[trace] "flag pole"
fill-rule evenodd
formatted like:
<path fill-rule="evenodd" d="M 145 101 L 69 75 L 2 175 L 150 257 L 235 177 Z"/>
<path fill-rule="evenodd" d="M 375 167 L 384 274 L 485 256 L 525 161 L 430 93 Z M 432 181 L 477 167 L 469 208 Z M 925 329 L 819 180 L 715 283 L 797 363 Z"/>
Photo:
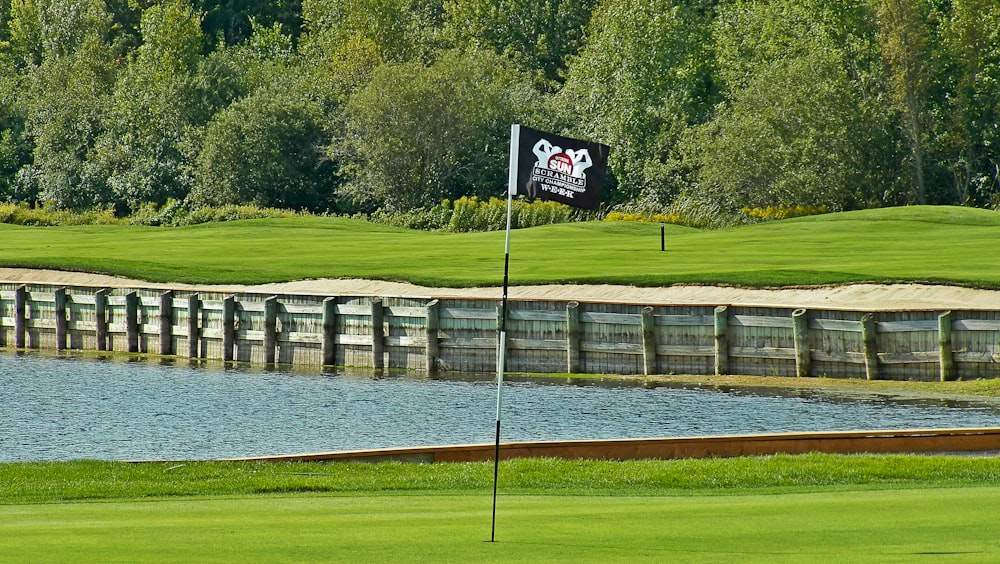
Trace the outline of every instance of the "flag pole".
<path fill-rule="evenodd" d="M 505 240 L 504 269 L 498 342 L 497 375 L 496 426 L 494 461 L 493 496 L 493 505 L 490 543 L 495 541 L 497 492 L 500 452 L 501 412 L 502 404 L 502 387 L 505 368 L 506 346 L 506 330 L 508 287 L 512 201 L 513 194 L 517 192 L 517 175 L 520 125 L 514 123 L 511 128 L 508 185 L 507 196 L 507 214 Z"/>

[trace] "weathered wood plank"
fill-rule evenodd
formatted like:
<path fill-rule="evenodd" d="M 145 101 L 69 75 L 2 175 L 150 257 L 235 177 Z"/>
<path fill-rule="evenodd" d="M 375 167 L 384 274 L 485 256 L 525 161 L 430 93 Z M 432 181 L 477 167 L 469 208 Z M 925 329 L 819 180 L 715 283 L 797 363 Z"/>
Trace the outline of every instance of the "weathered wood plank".
<path fill-rule="evenodd" d="M 495 351 L 497 344 L 496 338 L 482 338 L 468 337 L 462 338 L 442 337 L 439 342 L 439 346 L 443 348 L 465 348 L 492 349 Z"/>
<path fill-rule="evenodd" d="M 766 359 L 785 360 L 795 360 L 795 348 L 763 347 L 755 348 L 747 347 L 730 347 L 729 355 L 733 357 Z"/>
<path fill-rule="evenodd" d="M 680 326 L 703 327 L 710 327 L 714 325 L 714 317 L 707 315 L 655 315 L 654 318 L 656 326 Z"/>
<path fill-rule="evenodd" d="M 371 315 L 371 310 L 370 306 L 349 304 L 338 304 L 336 312 L 339 315 L 346 315 L 369 316 Z"/>
<path fill-rule="evenodd" d="M 296 332 L 282 332 L 277 337 L 277 341 L 282 343 L 305 344 L 321 344 L 325 341 L 322 335 L 312 333 Z M 362 343 L 366 345 L 371 343 Z"/>
<path fill-rule="evenodd" d="M 885 364 L 900 364 L 923 363 L 939 363 L 939 351 L 934 351 L 915 351 L 907 353 L 879 353 L 879 362 Z"/>
<path fill-rule="evenodd" d="M 336 336 L 336 344 L 343 345 L 372 346 L 373 342 L 371 335 L 351 335 L 341 334 Z"/>
<path fill-rule="evenodd" d="M 958 331 L 995 331 L 1000 332 L 1000 320 L 988 320 L 966 319 L 957 319 L 953 321 L 952 329 Z"/>
<path fill-rule="evenodd" d="M 508 320 L 537 321 L 562 322 L 565 320 L 565 312 L 556 310 L 508 310 Z"/>
<path fill-rule="evenodd" d="M 594 312 L 581 312 L 580 316 L 581 322 L 588 323 L 613 324 L 636 325 L 641 325 L 641 314 L 626 314 L 616 313 Z"/>
<path fill-rule="evenodd" d="M 441 307 L 440 317 L 446 319 L 473 320 L 491 320 L 496 319 L 496 309 L 490 309 L 453 308 L 446 307 Z"/>
<path fill-rule="evenodd" d="M 729 322 L 729 326 L 754 327 L 777 328 L 793 328 L 791 317 L 772 317 L 745 315 L 741 315 L 737 314 L 730 317 Z"/>
<path fill-rule="evenodd" d="M 311 305 L 301 304 L 297 304 L 279 303 L 279 311 L 292 315 L 304 315 L 321 316 L 323 312 L 322 304 Z"/>
<path fill-rule="evenodd" d="M 938 322 L 935 318 L 934 320 L 912 320 L 879 322 L 877 324 L 877 330 L 882 333 L 917 332 L 936 332 L 938 329 Z"/>
<path fill-rule="evenodd" d="M 1000 363 L 1000 351 L 990 352 L 963 352 L 954 352 L 954 358 L 956 362 L 969 363 L 984 363 L 991 364 Z"/>
<path fill-rule="evenodd" d="M 656 351 L 659 356 L 678 356 L 683 357 L 687 356 L 710 357 L 714 355 L 715 351 L 715 346 L 681 345 L 658 345 Z"/>
<path fill-rule="evenodd" d="M 562 351 L 566 350 L 566 342 L 562 340 L 527 339 L 523 338 L 512 338 L 508 337 L 507 346 L 507 350 L 557 350 Z"/>
<path fill-rule="evenodd" d="M 87 305 L 95 305 L 95 295 L 89 294 L 81 294 L 71 293 L 67 294 L 67 298 L 70 302 L 74 304 Z"/>
<path fill-rule="evenodd" d="M 865 353 L 857 352 L 830 351 L 814 350 L 810 352 L 814 361 L 821 362 L 833 362 L 859 364 L 865 364 Z"/>
<path fill-rule="evenodd" d="M 398 306 L 390 306 L 385 308 L 386 315 L 399 318 L 426 318 L 426 307 Z"/>
<path fill-rule="evenodd" d="M 858 332 L 862 331 L 861 321 L 829 319 L 815 318 L 810 320 L 809 325 L 809 329 L 820 331 Z"/>
<path fill-rule="evenodd" d="M 580 346 L 582 352 L 606 353 L 642 354 L 643 354 L 643 347 L 641 343 L 601 343 L 589 342 L 583 341 Z"/>

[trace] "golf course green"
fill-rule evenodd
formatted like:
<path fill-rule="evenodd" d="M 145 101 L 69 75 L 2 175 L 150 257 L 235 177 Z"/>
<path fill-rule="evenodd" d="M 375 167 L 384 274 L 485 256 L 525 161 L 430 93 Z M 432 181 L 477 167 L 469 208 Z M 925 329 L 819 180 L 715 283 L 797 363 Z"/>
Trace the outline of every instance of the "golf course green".
<path fill-rule="evenodd" d="M 517 230 L 511 234 L 511 284 L 560 283 L 610 283 L 655 286 L 683 283 L 740 285 L 751 287 L 876 282 L 926 282 L 1000 288 L 1000 262 L 992 251 L 1000 237 L 1000 214 L 981 209 L 924 206 L 860 211 L 806 217 L 712 231 L 666 225 L 666 251 L 661 252 L 659 223 L 609 222 L 572 223 Z M 110 274 L 157 282 L 253 284 L 315 278 L 361 278 L 404 281 L 430 286 L 462 287 L 499 285 L 503 275 L 504 232 L 453 233 L 406 230 L 351 219 L 322 217 L 289 218 L 239 221 L 170 228 L 111 225 L 36 227 L 0 225 L 0 266 L 46 268 Z"/>

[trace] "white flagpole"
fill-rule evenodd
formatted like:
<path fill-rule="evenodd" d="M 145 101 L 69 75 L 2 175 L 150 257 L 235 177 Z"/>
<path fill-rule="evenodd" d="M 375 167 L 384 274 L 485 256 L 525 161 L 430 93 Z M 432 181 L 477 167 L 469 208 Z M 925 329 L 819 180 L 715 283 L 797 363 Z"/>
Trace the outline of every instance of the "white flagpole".
<path fill-rule="evenodd" d="M 507 215 L 505 241 L 504 272 L 502 289 L 501 312 L 498 342 L 497 373 L 496 429 L 495 442 L 494 472 L 493 489 L 493 506 L 491 532 L 491 543 L 495 540 L 496 509 L 500 448 L 501 415 L 502 401 L 502 389 L 505 367 L 506 345 L 506 329 L 510 243 L 512 204 L 512 199 L 517 190 L 519 138 L 519 125 L 514 123 L 511 128 L 508 184 L 507 197 Z"/>

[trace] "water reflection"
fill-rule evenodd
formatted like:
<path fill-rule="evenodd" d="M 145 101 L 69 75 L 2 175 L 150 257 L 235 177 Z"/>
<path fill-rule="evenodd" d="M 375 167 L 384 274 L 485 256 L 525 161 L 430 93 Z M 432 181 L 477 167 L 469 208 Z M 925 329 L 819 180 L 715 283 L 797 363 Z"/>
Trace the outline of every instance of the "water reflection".
<path fill-rule="evenodd" d="M 410 375 L 371 376 L 354 373 L 317 373 L 209 366 L 184 362 L 138 361 L 0 354 L 0 461 L 76 459 L 163 459 L 213 458 L 403 446 L 493 442 L 496 387 L 487 375 L 432 379 Z M 659 437 L 768 432 L 996 426 L 1000 409 L 990 402 L 895 397 L 883 394 L 837 394 L 821 390 L 709 387 L 621 380 L 554 379 L 511 376 L 505 388 L 504 441 Z"/>

